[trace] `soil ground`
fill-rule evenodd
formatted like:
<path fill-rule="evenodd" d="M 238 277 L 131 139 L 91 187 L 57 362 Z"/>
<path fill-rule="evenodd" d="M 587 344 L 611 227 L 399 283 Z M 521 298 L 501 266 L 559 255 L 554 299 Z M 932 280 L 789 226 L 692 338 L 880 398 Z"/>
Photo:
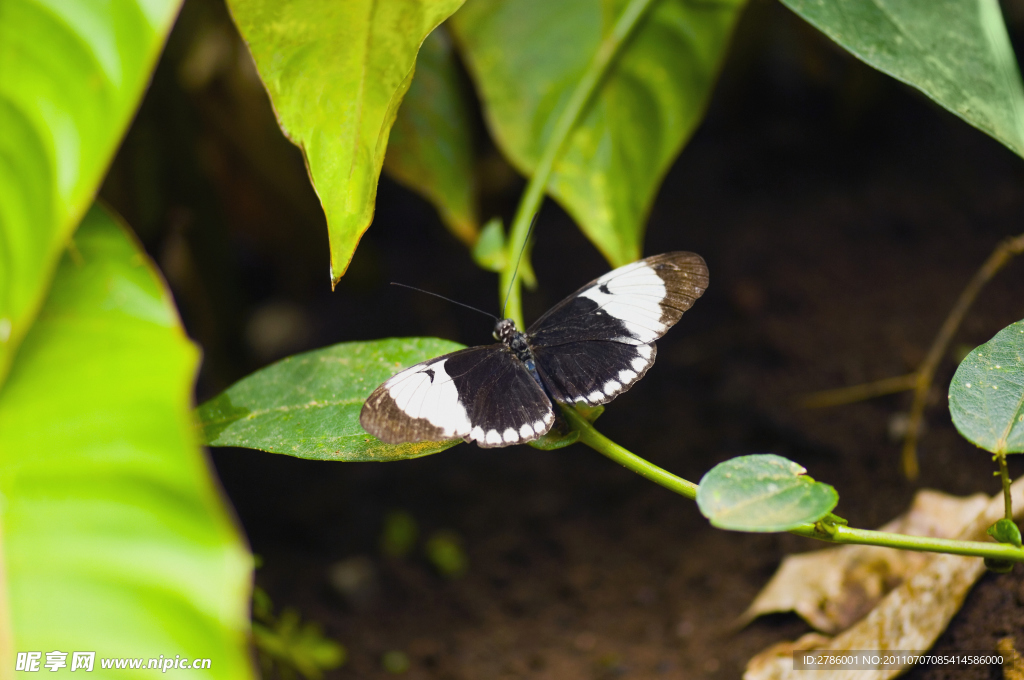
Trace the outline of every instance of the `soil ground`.
<path fill-rule="evenodd" d="M 899 444 L 888 433 L 910 405 L 907 393 L 825 410 L 798 411 L 792 400 L 809 392 L 903 374 L 917 366 L 959 292 L 1001 238 L 1024 231 L 1024 162 L 911 90 L 848 58 L 775 3 L 754 2 L 744 20 L 706 121 L 670 171 L 651 214 L 645 254 L 685 248 L 703 254 L 711 272 L 710 290 L 660 343 L 657 364 L 643 381 L 608 407 L 597 426 L 615 442 L 694 482 L 716 463 L 739 454 L 774 452 L 795 460 L 840 491 L 839 513 L 861 528 L 878 526 L 903 510 L 918 487 L 958 494 L 998 491 L 988 456 L 959 437 L 950 421 L 944 395 L 957 360 L 951 355 L 941 364 L 920 448 L 922 478 L 911 484 L 898 471 Z M 731 624 L 769 578 L 784 555 L 821 546 L 795 536 L 728 533 L 711 528 L 692 503 L 630 473 L 580 445 L 549 453 L 525 447 L 486 451 L 464 444 L 439 455 L 396 464 L 317 463 L 248 450 L 215 450 L 211 458 L 255 552 L 264 560 L 256 578 L 279 609 L 293 606 L 349 649 L 350 661 L 328 678 L 383 678 L 382 654 L 399 649 L 410 657 L 409 679 L 737 678 L 753 653 L 809 630 L 796 616 L 768 616 L 737 632 Z M 282 304 L 306 329 L 287 352 L 343 341 L 405 335 L 438 335 L 470 344 L 489 342 L 490 322 L 452 306 L 386 286 L 389 279 L 417 285 L 487 309 L 495 308 L 495 277 L 476 269 L 427 204 L 385 178 L 380 186 L 377 217 L 337 293 L 327 291 L 326 239 L 312 192 L 268 199 L 249 160 L 216 124 L 217 94 L 193 95 L 163 151 L 183 137 L 197 149 L 163 184 L 162 212 L 150 222 L 117 182 L 163 115 L 176 64 L 163 65 L 106 190 L 166 270 L 188 326 L 207 352 L 198 398 L 203 399 L 269 360 L 243 332 L 258 310 Z M 1024 567 L 983 577 L 935 649 L 990 650 L 1007 634 L 1024 648 Z M 528 320 L 607 267 L 555 204 L 540 214 L 535 265 L 542 288 L 526 300 Z M 414 516 L 424 537 L 439 529 L 457 533 L 468 557 L 468 572 L 458 580 L 439 577 L 418 547 L 407 559 L 383 558 L 378 545 L 384 516 L 397 508 Z M 956 337 L 956 351 L 975 346 L 1024 314 L 1024 260 L 1013 263 L 988 286 Z M 343 598 L 328 584 L 330 566 L 357 556 L 371 565 L 374 585 L 355 598 Z M 914 679 L 1001 677 L 999 669 L 914 668 Z M 211 3 L 190 2 L 167 54 L 171 61 L 189 28 Z M 508 214 L 522 185 L 515 180 L 490 206 Z M 1011 460 L 1014 476 L 1024 475 L 1024 460 Z"/>

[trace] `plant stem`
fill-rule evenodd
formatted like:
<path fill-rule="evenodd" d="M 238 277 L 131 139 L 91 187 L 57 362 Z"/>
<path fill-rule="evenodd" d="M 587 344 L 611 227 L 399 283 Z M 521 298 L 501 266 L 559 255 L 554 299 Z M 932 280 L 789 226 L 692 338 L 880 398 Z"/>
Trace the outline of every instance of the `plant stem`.
<path fill-rule="evenodd" d="M 919 473 L 919 468 L 916 449 L 928 396 L 937 368 L 965 315 L 982 289 L 1013 257 L 1024 253 L 1024 233 L 1000 242 L 963 290 L 934 339 L 923 362 L 913 373 L 849 387 L 812 393 L 798 400 L 797 405 L 804 408 L 820 408 L 847 404 L 879 396 L 906 391 L 914 392 L 902 454 L 902 465 L 905 476 L 909 479 L 915 479 Z"/>
<path fill-rule="evenodd" d="M 1000 474 L 1002 481 L 1002 486 L 1004 498 L 1005 518 L 1011 521 L 1013 520 L 1012 502 L 1009 476 L 1005 453 L 996 454 L 1000 468 Z"/>
<path fill-rule="evenodd" d="M 915 551 L 943 553 L 1000 559 L 1024 562 L 1024 550 L 1011 545 L 992 542 L 972 541 L 915 536 L 854 528 L 841 525 L 836 525 L 829 530 L 835 532 L 825 536 L 811 523 L 789 531 L 791 533 L 832 543 L 869 545 Z"/>
<path fill-rule="evenodd" d="M 1024 252 L 1024 234 L 1002 240 L 997 246 L 961 293 L 935 338 L 924 361 L 916 371 L 917 379 L 902 455 L 902 465 L 905 476 L 913 481 L 918 475 L 917 443 L 929 391 L 938 365 L 967 312 L 982 289 L 1012 258 Z"/>
<path fill-rule="evenodd" d="M 514 320 L 520 329 L 525 329 L 522 314 L 520 281 L 516 274 L 516 260 L 521 250 L 528 259 L 529 251 L 523 251 L 532 218 L 539 208 L 553 167 L 584 110 L 621 48 L 649 7 L 655 0 L 630 0 L 608 36 L 602 41 L 572 93 L 568 102 L 559 116 L 520 202 L 511 227 L 507 248 L 507 264 L 500 277 L 499 295 L 504 296 L 508 293 L 506 316 Z"/>
<path fill-rule="evenodd" d="M 860 544 L 916 551 L 944 553 L 1024 562 L 1024 550 L 1009 544 L 978 541 L 968 541 L 907 535 L 854 528 L 837 524 L 828 526 L 828 531 L 824 531 L 816 524 L 808 523 L 791 530 L 790 533 L 835 544 Z M 572 408 L 562 405 L 562 412 L 571 425 L 580 432 L 579 441 L 632 471 L 672 491 L 695 501 L 699 486 L 654 465 L 612 441 L 597 431 L 589 421 Z M 1004 478 L 1004 490 L 1009 514 L 1009 480 L 1007 474 Z"/>
<path fill-rule="evenodd" d="M 692 500 L 696 500 L 697 485 L 656 466 L 612 441 L 600 433 L 573 408 L 563 406 L 562 411 L 566 418 L 580 433 L 579 441 L 586 444 L 595 450 L 632 471 L 672 491 Z"/>
<path fill-rule="evenodd" d="M 872 382 L 841 388 L 820 391 L 809 394 L 798 399 L 796 403 L 797 407 L 810 409 L 831 407 L 849 404 L 873 398 L 912 390 L 916 388 L 917 382 L 916 372 L 905 375 L 887 378 Z"/>

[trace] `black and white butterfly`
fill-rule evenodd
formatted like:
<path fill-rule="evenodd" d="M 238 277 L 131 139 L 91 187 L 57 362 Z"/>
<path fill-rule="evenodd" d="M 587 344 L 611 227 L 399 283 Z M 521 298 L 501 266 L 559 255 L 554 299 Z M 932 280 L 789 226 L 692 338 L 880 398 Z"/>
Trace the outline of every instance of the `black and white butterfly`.
<path fill-rule="evenodd" d="M 542 316 L 523 334 L 510 319 L 498 320 L 493 333 L 498 344 L 469 348 L 425 361 L 399 372 L 376 389 L 365 402 L 359 420 L 364 429 L 388 444 L 463 439 L 487 448 L 526 443 L 547 434 L 556 420 L 553 400 L 567 404 L 581 403 L 592 406 L 607 403 L 636 383 L 653 364 L 656 354 L 655 341 L 667 332 L 706 290 L 709 274 L 703 258 L 691 252 L 674 252 L 653 256 L 613 270 L 576 291 Z"/>

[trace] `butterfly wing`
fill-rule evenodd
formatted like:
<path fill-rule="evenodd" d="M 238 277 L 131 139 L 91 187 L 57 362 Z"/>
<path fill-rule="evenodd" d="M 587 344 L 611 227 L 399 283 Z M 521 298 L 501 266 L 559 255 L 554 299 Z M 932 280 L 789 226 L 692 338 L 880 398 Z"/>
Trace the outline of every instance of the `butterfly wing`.
<path fill-rule="evenodd" d="M 388 444 L 463 438 L 486 448 L 506 446 L 531 441 L 547 433 L 554 421 L 553 405 L 548 397 L 521 362 L 502 343 L 465 349 L 417 364 L 398 373 L 375 390 L 365 402 L 360 415 L 360 422 L 364 429 Z"/>
<path fill-rule="evenodd" d="M 708 270 L 701 256 L 688 252 L 673 252 L 650 257 L 614 270 L 589 283 L 554 307 L 534 323 L 527 332 L 536 358 L 538 371 L 555 400 L 567 403 L 582 402 L 592 405 L 607 403 L 637 382 L 653 363 L 656 355 L 655 341 L 667 332 L 703 293 L 708 284 Z"/>

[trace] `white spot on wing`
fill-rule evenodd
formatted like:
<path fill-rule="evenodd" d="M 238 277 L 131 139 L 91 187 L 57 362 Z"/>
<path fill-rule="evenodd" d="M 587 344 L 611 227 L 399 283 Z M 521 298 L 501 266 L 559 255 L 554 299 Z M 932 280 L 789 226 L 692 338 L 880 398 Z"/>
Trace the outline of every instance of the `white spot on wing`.
<path fill-rule="evenodd" d="M 629 384 L 636 378 L 638 374 L 630 370 L 624 369 L 619 372 L 618 377 L 620 382 L 624 384 Z"/>
<path fill-rule="evenodd" d="M 596 302 L 601 309 L 624 324 L 633 339 L 646 344 L 654 341 L 666 332 L 667 326 L 661 323 L 662 310 L 661 303 L 667 295 L 666 287 L 660 276 L 646 262 L 640 261 L 612 271 L 599 278 L 597 284 L 580 295 Z M 603 293 L 602 286 L 608 291 Z"/>
<path fill-rule="evenodd" d="M 535 432 L 532 426 L 528 423 L 521 426 L 519 432 L 521 436 L 524 440 L 534 436 Z"/>
<path fill-rule="evenodd" d="M 519 436 L 515 429 L 509 427 L 503 432 L 502 437 L 505 443 L 510 443 L 518 441 Z"/>
<path fill-rule="evenodd" d="M 470 433 L 471 425 L 465 408 L 459 399 L 458 391 L 444 367 L 446 360 L 442 360 L 432 363 L 418 365 L 399 373 L 384 384 L 398 408 L 410 418 L 422 418 L 442 430 L 445 436 L 464 436 Z M 428 372 L 433 371 L 433 381 Z"/>
<path fill-rule="evenodd" d="M 647 360 L 642 357 L 637 356 L 633 359 L 631 363 L 632 368 L 639 374 L 647 365 Z"/>
<path fill-rule="evenodd" d="M 539 420 L 533 424 L 533 428 L 536 433 L 543 432 L 545 428 L 545 423 Z"/>
<path fill-rule="evenodd" d="M 497 445 L 502 443 L 502 438 L 500 433 L 496 430 L 490 430 L 486 433 L 485 442 L 492 445 Z"/>
<path fill-rule="evenodd" d="M 604 395 L 599 391 L 595 390 L 595 391 L 586 396 L 586 400 L 593 404 L 599 403 L 602 399 Z"/>
<path fill-rule="evenodd" d="M 611 396 L 617 393 L 621 389 L 622 385 L 618 382 L 614 380 L 610 380 L 603 385 L 603 390 L 606 395 Z"/>

